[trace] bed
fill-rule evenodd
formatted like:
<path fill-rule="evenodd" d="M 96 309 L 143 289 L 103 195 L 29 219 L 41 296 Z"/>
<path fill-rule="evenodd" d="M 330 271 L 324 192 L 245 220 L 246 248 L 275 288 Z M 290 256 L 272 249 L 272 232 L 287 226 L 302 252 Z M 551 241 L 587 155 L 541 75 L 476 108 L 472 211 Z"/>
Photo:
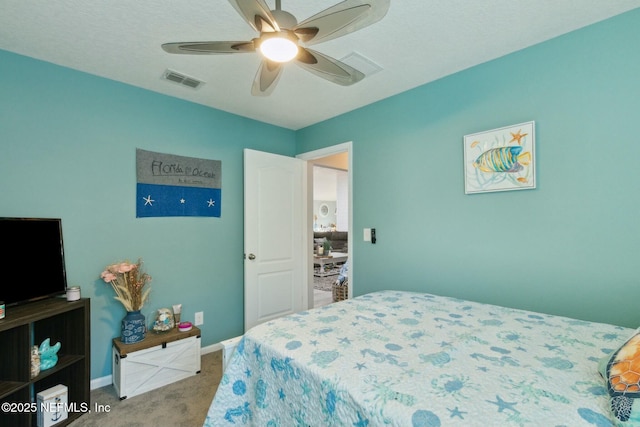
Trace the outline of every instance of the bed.
<path fill-rule="evenodd" d="M 394 291 L 380 291 L 277 319 L 253 328 L 244 335 L 231 359 L 208 411 L 205 426 L 370 426 L 432 427 L 445 426 L 612 426 L 610 411 L 611 394 L 598 369 L 608 369 L 603 362 L 635 333 L 633 329 L 508 308 L 422 293 Z"/>

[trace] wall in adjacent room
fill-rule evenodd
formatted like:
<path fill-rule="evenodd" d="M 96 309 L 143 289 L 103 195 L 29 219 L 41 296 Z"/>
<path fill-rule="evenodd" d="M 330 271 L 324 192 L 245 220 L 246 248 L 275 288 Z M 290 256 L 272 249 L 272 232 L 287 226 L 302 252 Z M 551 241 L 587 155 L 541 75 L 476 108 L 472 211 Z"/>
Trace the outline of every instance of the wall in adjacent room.
<path fill-rule="evenodd" d="M 194 320 L 195 311 L 203 311 L 202 342 L 204 346 L 243 334 L 243 147 L 292 156 L 295 150 L 294 132 L 180 100 L 0 50 L 0 216 L 62 217 L 68 280 L 69 285 L 80 285 L 82 296 L 91 298 L 92 379 L 111 374 L 111 339 L 119 335 L 120 322 L 125 313 L 121 304 L 113 299 L 114 291 L 98 277 L 105 266 L 121 260 L 143 258 L 147 272 L 153 276 L 151 298 L 142 311 L 151 323 L 156 309 L 179 303 L 183 305 L 182 320 Z M 194 217 L 136 218 L 135 148 L 184 156 L 220 160 L 222 165 L 222 212 L 220 218 Z M 25 282 L 1 286 L 29 286 L 29 268 L 39 268 L 26 260 Z"/>
<path fill-rule="evenodd" d="M 640 31 L 639 9 L 467 70 L 296 132 L 298 154 L 353 140 L 353 186 L 354 252 L 351 256 L 355 295 L 388 288 L 423 291 L 633 327 L 640 323 L 636 300 L 640 299 L 640 285 L 637 272 L 640 232 L 640 192 L 637 160 L 640 154 L 636 125 L 640 111 Z M 463 180 L 463 135 L 535 120 L 537 189 L 465 196 Z M 376 227 L 378 244 L 363 243 L 362 228 Z"/>

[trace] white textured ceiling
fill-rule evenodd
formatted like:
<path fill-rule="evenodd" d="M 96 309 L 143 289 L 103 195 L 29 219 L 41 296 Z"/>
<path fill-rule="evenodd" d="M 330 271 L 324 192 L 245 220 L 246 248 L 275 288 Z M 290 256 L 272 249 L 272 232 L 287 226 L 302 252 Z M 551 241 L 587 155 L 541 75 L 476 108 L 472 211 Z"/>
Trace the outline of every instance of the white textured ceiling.
<path fill-rule="evenodd" d="M 160 49 L 162 43 L 207 40 L 250 40 L 257 35 L 226 0 L 0 0 L 0 49 L 17 53 L 294 130 L 316 123 L 470 67 L 527 47 L 640 6 L 639 0 L 392 0 L 389 12 L 381 21 L 354 33 L 312 47 L 316 50 L 338 59 L 355 52 L 378 64 L 383 69 L 349 88 L 332 84 L 292 64 L 287 66 L 274 92 L 268 97 L 252 97 L 250 89 L 260 61 L 256 53 L 228 55 L 171 55 Z M 282 0 L 282 9 L 294 14 L 301 21 L 335 4 L 339 0 Z M 196 90 L 161 79 L 167 68 L 207 82 Z M 275 0 L 267 0 L 269 6 L 275 9 Z"/>

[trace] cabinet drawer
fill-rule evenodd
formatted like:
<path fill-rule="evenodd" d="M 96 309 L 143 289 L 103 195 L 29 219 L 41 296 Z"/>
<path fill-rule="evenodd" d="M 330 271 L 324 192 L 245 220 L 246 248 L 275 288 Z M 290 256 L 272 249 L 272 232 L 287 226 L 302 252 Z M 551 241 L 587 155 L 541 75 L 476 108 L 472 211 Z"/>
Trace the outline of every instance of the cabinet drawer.
<path fill-rule="evenodd" d="M 201 358 L 200 353 L 201 337 L 192 336 L 187 338 L 128 353 L 121 357 L 117 347 L 113 345 L 112 354 L 112 361 L 113 383 L 119 397 L 123 399 L 143 393 L 199 373 L 201 369 Z"/>

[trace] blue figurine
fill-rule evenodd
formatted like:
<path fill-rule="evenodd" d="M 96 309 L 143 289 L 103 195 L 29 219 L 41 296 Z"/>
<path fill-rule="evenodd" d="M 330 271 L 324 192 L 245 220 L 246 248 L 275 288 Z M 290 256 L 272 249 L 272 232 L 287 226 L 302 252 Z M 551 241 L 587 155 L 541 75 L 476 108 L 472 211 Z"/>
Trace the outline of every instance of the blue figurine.
<path fill-rule="evenodd" d="M 57 364 L 58 360 L 57 352 L 58 352 L 61 346 L 60 342 L 56 343 L 52 348 L 50 345 L 50 339 L 46 338 L 41 344 L 39 348 L 40 358 L 40 367 L 41 371 L 52 368 Z"/>

